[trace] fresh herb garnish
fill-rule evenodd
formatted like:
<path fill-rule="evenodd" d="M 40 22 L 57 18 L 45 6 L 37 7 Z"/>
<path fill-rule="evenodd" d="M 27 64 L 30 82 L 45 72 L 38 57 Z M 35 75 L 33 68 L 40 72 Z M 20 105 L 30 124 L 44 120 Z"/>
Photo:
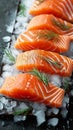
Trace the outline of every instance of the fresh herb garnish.
<path fill-rule="evenodd" d="M 47 63 L 51 64 L 60 69 L 61 68 L 61 64 L 58 62 L 53 60 L 48 57 L 41 56 L 41 58 L 47 62 Z"/>
<path fill-rule="evenodd" d="M 29 73 L 34 75 L 38 77 L 42 82 L 43 80 L 43 83 L 47 86 L 49 82 L 48 79 L 48 75 L 39 71 L 40 70 L 34 69 L 29 72 Z"/>
<path fill-rule="evenodd" d="M 5 53 L 6 55 L 9 60 L 13 63 L 15 63 L 15 58 L 12 53 L 11 50 L 7 49 L 6 48 Z"/>
<path fill-rule="evenodd" d="M 63 81 L 63 88 L 66 90 L 68 90 L 69 86 L 69 79 L 68 78 L 64 78 Z"/>
<path fill-rule="evenodd" d="M 27 115 L 31 110 L 31 108 L 27 108 L 27 109 L 18 110 L 13 112 L 13 115 L 21 115 L 22 114 Z"/>
<path fill-rule="evenodd" d="M 51 40 L 56 39 L 60 36 L 59 35 L 52 31 L 44 30 L 43 32 L 38 34 L 39 38 L 44 38 L 48 40 Z"/>
<path fill-rule="evenodd" d="M 68 30 L 72 27 L 71 26 L 61 22 L 54 19 L 52 21 L 54 25 L 55 25 L 64 31 L 67 30 Z"/>
<path fill-rule="evenodd" d="M 25 16 L 26 6 L 24 4 L 20 4 L 19 7 L 19 15 L 24 16 Z"/>

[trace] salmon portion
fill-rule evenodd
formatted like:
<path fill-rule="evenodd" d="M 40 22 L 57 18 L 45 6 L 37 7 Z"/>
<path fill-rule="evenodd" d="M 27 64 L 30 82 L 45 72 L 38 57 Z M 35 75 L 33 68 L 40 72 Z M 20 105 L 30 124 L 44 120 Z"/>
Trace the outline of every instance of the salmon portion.
<path fill-rule="evenodd" d="M 73 41 L 73 35 L 70 36 L 71 41 Z"/>
<path fill-rule="evenodd" d="M 27 31 L 26 31 L 23 33 L 18 36 L 20 37 L 18 37 L 16 42 L 14 46 L 15 46 L 16 49 L 19 49 L 25 51 L 37 49 L 40 49 L 48 51 L 48 50 L 51 51 L 60 53 L 65 52 L 67 52 L 69 50 L 70 44 L 71 39 L 70 36 L 60 35 L 56 33 L 52 32 L 54 31 L 44 30 L 29 30 Z"/>
<path fill-rule="evenodd" d="M 0 94 L 7 96 L 11 98 L 19 99 L 22 100 L 26 99 L 30 101 L 40 102 L 45 104 L 46 105 L 52 106 L 55 107 L 61 107 L 65 91 L 62 89 L 57 87 L 50 83 L 49 83 L 47 87 L 40 79 L 35 76 L 31 74 L 19 74 L 17 75 L 13 77 L 13 76 L 6 78 L 6 79 L 3 85 L 0 90 Z"/>
<path fill-rule="evenodd" d="M 60 55 L 57 53 L 48 51 L 40 50 L 33 50 L 29 51 L 22 53 L 18 55 L 16 60 L 15 67 L 19 70 L 24 72 L 29 71 L 35 68 L 41 71 L 51 74 L 57 74 L 63 76 L 71 76 L 73 68 L 73 60 L 65 56 Z"/>
<path fill-rule="evenodd" d="M 28 30 L 44 29 L 47 29 L 55 32 L 56 33 L 63 35 L 63 34 L 67 35 L 71 35 L 69 36 L 73 35 L 73 24 L 70 23 L 66 21 L 59 18 L 57 18 L 54 16 L 50 14 L 51 15 L 46 14 L 43 14 L 36 16 L 32 18 L 32 19 L 29 23 L 27 29 Z"/>
<path fill-rule="evenodd" d="M 73 0 L 40 0 L 42 1 L 38 0 L 35 0 L 29 12 L 29 13 L 33 15 L 46 14 L 51 14 L 55 15 L 55 16 L 63 19 L 68 21 L 73 22 Z"/>

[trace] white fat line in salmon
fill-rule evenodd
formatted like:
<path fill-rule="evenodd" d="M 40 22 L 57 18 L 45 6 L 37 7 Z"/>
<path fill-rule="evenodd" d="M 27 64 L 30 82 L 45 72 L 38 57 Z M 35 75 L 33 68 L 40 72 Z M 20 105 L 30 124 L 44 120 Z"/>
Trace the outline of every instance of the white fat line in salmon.
<path fill-rule="evenodd" d="M 55 8 L 56 8 L 62 12 L 63 12 L 63 9 L 55 3 L 54 2 Z"/>
<path fill-rule="evenodd" d="M 23 36 L 28 39 L 28 40 L 32 42 L 33 41 L 32 38 L 31 38 L 26 34 L 23 33 L 22 36 Z"/>
<path fill-rule="evenodd" d="M 19 38 L 18 37 L 17 42 L 21 41 L 19 42 L 24 42 L 24 40 L 20 35 Z"/>
<path fill-rule="evenodd" d="M 71 32 L 70 32 L 64 35 L 69 36 L 73 35 L 73 31 Z"/>
<path fill-rule="evenodd" d="M 58 97 L 55 99 L 55 107 L 56 107 L 56 104 L 58 101 L 60 103 L 62 102 L 62 97 L 64 96 L 62 93 L 59 94 Z M 62 92 L 62 91 L 61 91 Z"/>
<path fill-rule="evenodd" d="M 72 19 L 72 16 L 73 12 L 71 8 L 71 4 L 70 0 L 69 1 L 65 0 L 63 2 L 59 2 L 59 7 L 60 5 L 62 10 L 63 9 L 63 11 L 61 10 L 63 12 L 65 12 L 66 16 L 70 18 L 68 19 Z M 69 3 L 68 4 L 68 2 L 69 2 Z"/>
<path fill-rule="evenodd" d="M 67 11 L 69 11 L 69 14 L 71 20 L 73 16 L 72 17 L 73 13 L 73 6 L 71 9 L 72 2 L 71 4 L 71 0 L 65 0 L 64 3 L 65 1 L 65 6 L 64 4 L 65 8 L 67 5 Z"/>
<path fill-rule="evenodd" d="M 57 72 L 56 69 L 57 68 L 53 66 L 55 65 L 49 62 L 49 65 L 52 69 L 53 70 L 56 72 Z M 49 59 L 53 61 L 53 57 L 52 59 L 49 55 Z M 47 58 L 48 58 L 48 57 L 47 56 Z M 46 60 L 45 59 L 45 61 L 46 61 Z M 47 63 L 48 63 L 48 62 L 47 61 Z M 44 64 L 43 63 L 43 65 L 44 65 Z"/>
<path fill-rule="evenodd" d="M 62 67 L 61 72 L 63 72 L 68 71 L 70 62 L 70 58 L 69 60 L 64 58 L 62 55 L 61 57 L 64 63 L 65 61 L 66 65 Z"/>
<path fill-rule="evenodd" d="M 57 94 L 50 100 L 50 104 L 51 103 L 54 101 L 55 101 L 59 98 L 61 97 L 59 97 L 62 92 L 59 90 Z"/>

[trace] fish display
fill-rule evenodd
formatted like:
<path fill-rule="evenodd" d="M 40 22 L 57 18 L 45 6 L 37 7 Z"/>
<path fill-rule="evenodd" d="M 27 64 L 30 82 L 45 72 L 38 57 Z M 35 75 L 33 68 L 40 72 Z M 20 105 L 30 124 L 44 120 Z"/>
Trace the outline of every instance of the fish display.
<path fill-rule="evenodd" d="M 54 52 L 47 51 L 41 50 L 30 50 L 32 51 L 28 51 L 21 53 L 18 55 L 16 60 L 15 67 L 19 70 L 24 72 L 29 71 L 35 68 L 41 71 L 51 74 L 57 74 L 63 76 L 71 76 L 73 69 L 73 60 L 67 57 Z"/>
<path fill-rule="evenodd" d="M 7 77 L 3 85 L 0 89 L 0 94 L 2 94 L 9 97 L 16 99 L 22 100 L 26 99 L 30 101 L 38 102 L 43 103 L 52 107 L 61 107 L 63 99 L 65 93 L 64 89 L 57 87 L 54 85 L 50 83 L 47 84 L 47 86 L 36 76 L 35 75 L 24 73 L 26 74 L 19 74 L 15 76 Z"/>
<path fill-rule="evenodd" d="M 66 35 L 70 36 L 73 35 L 73 24 L 71 24 L 71 23 L 61 19 L 62 18 L 58 18 L 51 14 L 47 15 L 49 14 L 43 14 L 36 16 L 31 19 L 27 27 L 27 30 L 44 29 L 47 29 L 55 32 L 56 33 L 60 34 L 61 35 L 65 34 Z"/>
<path fill-rule="evenodd" d="M 68 21 L 73 22 L 73 0 L 35 0 L 31 7 L 30 11 L 28 12 L 32 15 L 47 14 L 52 14 L 57 17 L 61 18 Z"/>
<path fill-rule="evenodd" d="M 66 93 L 67 89 L 69 86 L 68 81 L 69 83 L 69 80 L 65 80 L 71 77 L 72 76 L 73 68 L 73 61 L 72 57 L 70 58 L 63 55 L 68 55 L 64 52 L 68 52 L 71 47 L 71 41 L 73 41 L 73 0 L 35 0 L 32 6 L 29 11 L 30 15 L 27 15 L 28 19 L 27 20 L 26 15 L 23 17 L 18 16 L 21 14 L 25 15 L 24 14 L 25 6 L 21 5 L 20 6 L 21 10 L 17 17 L 16 20 L 14 31 L 12 34 L 12 39 L 11 39 L 7 49 L 9 48 L 11 52 L 5 51 L 5 53 L 11 61 L 11 62 L 6 61 L 5 63 L 3 63 L 3 72 L 2 77 L 3 75 L 3 81 L 4 81 L 2 85 L 0 85 L 0 95 L 5 96 L 14 100 L 17 100 L 26 102 L 29 104 L 32 102 L 36 103 L 45 104 L 45 108 L 46 106 L 53 107 L 61 107 L 63 102 L 64 96 Z M 4 71 L 8 68 L 10 69 L 6 72 Z M 19 32 L 24 32 L 22 33 L 18 36 Z M 7 63 L 7 66 L 4 67 L 4 66 Z M 32 16 L 32 18 L 31 15 L 35 15 L 37 16 Z M 23 24 L 22 22 L 24 22 L 24 26 Z M 11 71 L 11 67 L 13 68 Z M 65 101 L 65 105 L 67 105 L 66 103 Z M 19 23 L 17 22 L 20 21 Z M 26 28 L 25 26 L 26 23 Z"/>
<path fill-rule="evenodd" d="M 26 31 L 23 33 L 18 36 L 20 37 L 18 37 L 16 42 L 14 46 L 15 48 L 20 50 L 27 51 L 36 49 L 40 49 L 48 51 L 58 52 L 59 53 L 66 52 L 68 51 L 70 47 L 70 43 L 72 40 L 73 39 L 69 36 L 64 35 L 60 35 L 52 31 L 46 30 L 29 30 L 27 31 Z"/>

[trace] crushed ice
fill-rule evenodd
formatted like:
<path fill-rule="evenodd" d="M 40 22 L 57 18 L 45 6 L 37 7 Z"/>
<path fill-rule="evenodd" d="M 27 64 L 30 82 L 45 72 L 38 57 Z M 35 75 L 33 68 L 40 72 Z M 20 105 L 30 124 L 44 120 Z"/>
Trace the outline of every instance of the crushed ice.
<path fill-rule="evenodd" d="M 3 36 L 3 41 L 6 42 L 10 42 L 11 38 L 10 36 L 5 36 L 4 38 Z"/>
<path fill-rule="evenodd" d="M 1 114 L 5 112 L 7 112 L 9 114 L 13 113 L 14 110 L 23 110 L 23 108 L 28 109 L 26 108 L 32 107 L 33 109 L 32 114 L 35 115 L 36 115 L 37 121 L 38 126 L 45 122 L 45 112 L 47 109 L 47 107 L 43 104 L 35 103 L 31 103 L 30 101 L 29 105 L 26 103 L 10 99 L 6 98 L 7 97 L 0 96 L 0 114 Z M 7 36 L 3 37 L 4 42 L 9 42 L 8 45 L 8 47 L 11 46 L 12 53 L 14 56 L 15 58 L 20 52 L 21 51 L 17 51 L 14 47 L 14 44 L 16 40 L 16 39 L 20 33 L 24 32 L 28 24 L 28 22 L 31 18 L 31 17 L 28 13 L 28 11 L 31 5 L 34 0 L 29 1 L 29 0 L 26 1 L 22 0 L 22 4 L 26 5 L 27 7 L 26 16 L 19 16 L 17 13 L 16 22 L 14 28 L 14 32 L 13 30 L 13 26 L 14 22 L 9 25 L 6 25 L 7 29 L 8 32 L 13 33 L 12 36 L 13 37 Z M 4 55 L 3 59 L 3 63 L 5 63 L 5 65 L 3 67 L 3 72 L 1 77 L 0 78 L 0 87 L 3 84 L 4 80 L 7 76 L 15 75 L 19 73 L 20 72 L 16 70 L 14 66 L 14 64 L 13 66 L 9 60 L 7 60 L 7 59 L 5 55 Z M 68 112 L 67 108 L 66 110 L 66 105 L 69 104 L 69 97 L 67 94 L 64 98 L 61 110 L 61 114 L 63 117 L 64 119 L 67 116 Z M 59 86 L 61 86 L 61 80 L 62 80 L 60 76 L 54 75 L 52 77 L 51 75 L 50 81 L 56 85 Z M 47 115 L 50 116 L 51 114 L 58 115 L 59 111 L 59 109 L 57 108 L 48 108 Z M 48 125 L 55 126 L 58 124 L 59 119 L 55 117 L 48 120 Z M 20 121 L 24 121 L 26 118 L 26 116 L 22 115 L 17 115 L 15 116 L 14 117 L 14 121 L 16 122 Z M 71 92 L 71 95 L 73 95 L 73 89 Z"/>
<path fill-rule="evenodd" d="M 58 125 L 58 123 L 59 119 L 57 118 L 51 118 L 50 120 L 49 118 L 48 125 L 54 126 Z"/>

